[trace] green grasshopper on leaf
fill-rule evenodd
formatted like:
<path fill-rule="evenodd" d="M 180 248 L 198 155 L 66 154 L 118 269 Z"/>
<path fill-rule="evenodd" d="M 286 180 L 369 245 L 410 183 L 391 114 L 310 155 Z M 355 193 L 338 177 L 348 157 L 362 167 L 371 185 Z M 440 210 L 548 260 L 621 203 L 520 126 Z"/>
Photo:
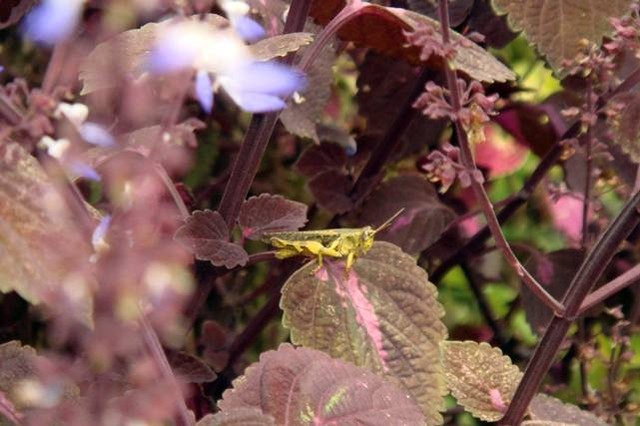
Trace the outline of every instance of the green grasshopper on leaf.
<path fill-rule="evenodd" d="M 275 232 L 264 234 L 262 240 L 276 249 L 275 258 L 283 259 L 300 255 L 317 258 L 318 266 L 313 272 L 319 271 L 323 264 L 323 257 L 346 258 L 346 274 L 350 271 L 357 257 L 367 253 L 373 244 L 375 235 L 389 226 L 405 209 L 401 209 L 378 228 L 374 229 L 369 226 L 361 228 L 343 228 L 312 231 Z"/>

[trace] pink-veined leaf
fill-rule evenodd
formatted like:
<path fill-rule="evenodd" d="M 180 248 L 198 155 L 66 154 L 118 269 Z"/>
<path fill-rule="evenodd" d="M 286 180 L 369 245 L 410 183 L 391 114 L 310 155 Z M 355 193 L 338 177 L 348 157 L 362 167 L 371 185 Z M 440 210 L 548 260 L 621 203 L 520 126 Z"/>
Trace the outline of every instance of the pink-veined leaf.
<path fill-rule="evenodd" d="M 376 242 L 366 255 L 359 257 L 349 275 L 345 277 L 345 262 L 325 259 L 323 267 L 314 274 L 315 262 L 311 262 L 292 275 L 282 290 L 281 306 L 284 311 L 283 324 L 290 329 L 293 343 L 321 350 L 329 354 L 394 378 L 419 402 L 429 424 L 437 424 L 443 420 L 439 411 L 443 408 L 443 396 L 446 391 L 442 367 L 439 362 L 440 344 L 446 337 L 447 331 L 441 320 L 444 312 L 436 297 L 436 289 L 428 280 L 426 272 L 416 265 L 415 260 L 390 243 Z"/>
<path fill-rule="evenodd" d="M 303 227 L 307 221 L 307 207 L 305 204 L 289 200 L 279 195 L 263 194 L 247 199 L 243 204 L 240 211 L 238 222 L 242 230 L 244 237 L 254 240 L 259 240 L 265 232 L 294 231 Z"/>
<path fill-rule="evenodd" d="M 522 375 L 517 366 L 513 365 L 509 357 L 505 356 L 499 348 L 492 347 L 486 343 L 479 343 L 472 341 L 448 341 L 443 343 L 443 361 L 446 374 L 447 386 L 460 405 L 477 418 L 487 421 L 496 421 L 502 418 L 521 379 Z"/>
<path fill-rule="evenodd" d="M 239 245 L 229 241 L 229 230 L 224 220 L 219 213 L 209 210 L 203 211 L 195 211 L 190 217 L 186 219 L 185 224 L 176 231 L 175 238 L 179 242 L 192 251 L 197 259 L 210 261 L 215 266 L 224 266 L 228 268 L 245 265 L 248 260 L 248 255 L 244 249 Z"/>
<path fill-rule="evenodd" d="M 248 367 L 244 376 L 234 381 L 234 387 L 226 391 L 218 405 L 223 413 L 239 409 L 259 408 L 263 414 L 271 415 L 279 425 L 376 425 L 380 424 L 393 425 L 425 424 L 419 408 L 409 395 L 396 385 L 380 376 L 341 360 L 333 359 L 323 352 L 306 348 L 295 348 L 288 344 L 282 344 L 277 351 L 269 351 L 261 354 L 259 362 Z"/>

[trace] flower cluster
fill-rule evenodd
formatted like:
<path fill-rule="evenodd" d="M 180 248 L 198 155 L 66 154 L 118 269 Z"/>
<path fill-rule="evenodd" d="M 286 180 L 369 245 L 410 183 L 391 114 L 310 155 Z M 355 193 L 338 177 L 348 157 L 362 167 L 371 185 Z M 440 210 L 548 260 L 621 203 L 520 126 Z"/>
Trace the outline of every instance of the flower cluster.
<path fill-rule="evenodd" d="M 420 60 L 427 62 L 433 55 L 449 61 L 453 60 L 459 47 L 469 47 L 472 41 L 481 42 L 485 39 L 481 33 L 473 32 L 465 35 L 465 37 L 456 37 L 449 43 L 444 43 L 439 29 L 432 25 L 421 25 L 414 31 L 404 33 L 406 39 L 408 43 L 407 47 L 415 46 L 420 48 Z"/>
<path fill-rule="evenodd" d="M 455 182 L 457 178 L 463 188 L 470 187 L 473 179 L 480 183 L 484 183 L 484 178 L 481 172 L 477 169 L 470 171 L 459 162 L 460 152 L 459 148 L 453 146 L 446 142 L 440 150 L 435 150 L 428 155 L 426 162 L 419 167 L 426 173 L 428 180 L 435 183 L 441 183 L 440 192 L 445 193 Z"/>

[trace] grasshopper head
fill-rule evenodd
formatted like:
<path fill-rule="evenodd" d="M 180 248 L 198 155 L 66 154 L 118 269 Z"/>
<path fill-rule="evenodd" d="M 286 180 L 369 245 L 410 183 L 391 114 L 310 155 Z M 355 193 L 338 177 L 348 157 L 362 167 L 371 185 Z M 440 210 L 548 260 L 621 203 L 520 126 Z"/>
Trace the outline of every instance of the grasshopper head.
<path fill-rule="evenodd" d="M 363 253 L 365 253 L 372 247 L 377 230 L 374 229 L 366 225 L 363 229 L 360 239 L 360 246 Z"/>

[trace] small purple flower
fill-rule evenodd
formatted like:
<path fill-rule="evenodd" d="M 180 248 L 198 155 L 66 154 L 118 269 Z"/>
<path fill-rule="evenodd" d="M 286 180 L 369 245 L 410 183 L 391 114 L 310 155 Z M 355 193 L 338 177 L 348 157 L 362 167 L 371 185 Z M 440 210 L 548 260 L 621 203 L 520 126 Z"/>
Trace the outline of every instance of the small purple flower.
<path fill-rule="evenodd" d="M 35 42 L 48 45 L 52 45 L 69 37 L 74 30 L 80 18 L 83 6 L 84 0 L 43 0 L 43 2 L 33 9 L 26 17 L 24 21 L 23 28 L 25 36 Z"/>
<path fill-rule="evenodd" d="M 105 238 L 110 225 L 111 219 L 111 215 L 106 215 L 102 217 L 99 223 L 94 230 L 92 234 L 92 244 L 95 248 L 105 244 Z"/>
<path fill-rule="evenodd" d="M 78 161 L 71 161 L 67 166 L 68 170 L 74 174 L 80 177 L 90 180 L 101 182 L 101 178 L 97 171 L 88 165 Z"/>
<path fill-rule="evenodd" d="M 200 70 L 196 75 L 195 88 L 196 96 L 203 110 L 208 114 L 210 114 L 213 108 L 214 101 L 213 84 L 209 74 L 205 71 Z"/>
<path fill-rule="evenodd" d="M 89 143 L 97 146 L 106 148 L 111 147 L 115 145 L 115 141 L 108 131 L 101 126 L 95 123 L 90 122 L 86 122 L 81 125 L 78 129 L 80 134 L 85 141 Z"/>
<path fill-rule="evenodd" d="M 252 19 L 246 16 L 242 16 L 237 18 L 230 18 L 231 22 L 234 28 L 242 38 L 246 41 L 250 43 L 263 39 L 266 35 L 266 31 L 264 29 L 259 23 Z"/>

